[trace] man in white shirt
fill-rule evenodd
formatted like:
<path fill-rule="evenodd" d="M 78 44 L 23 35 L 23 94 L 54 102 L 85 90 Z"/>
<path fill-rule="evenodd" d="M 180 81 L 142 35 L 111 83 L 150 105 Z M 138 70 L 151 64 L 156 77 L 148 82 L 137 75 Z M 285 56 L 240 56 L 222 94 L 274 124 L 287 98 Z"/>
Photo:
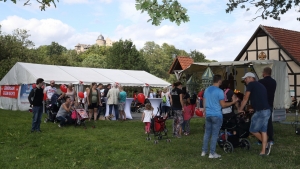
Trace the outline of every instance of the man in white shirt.
<path fill-rule="evenodd" d="M 50 86 L 47 86 L 44 90 L 44 92 L 47 96 L 47 101 L 51 101 L 51 96 L 52 98 L 53 94 L 57 93 L 57 90 L 55 86 L 55 82 L 53 79 L 50 83 Z"/>

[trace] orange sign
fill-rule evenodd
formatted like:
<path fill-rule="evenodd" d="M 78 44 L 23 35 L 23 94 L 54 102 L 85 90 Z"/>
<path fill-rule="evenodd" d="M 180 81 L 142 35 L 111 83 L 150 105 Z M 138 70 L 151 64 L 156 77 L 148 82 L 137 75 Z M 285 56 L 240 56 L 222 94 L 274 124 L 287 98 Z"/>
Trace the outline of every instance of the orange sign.
<path fill-rule="evenodd" d="M 1 86 L 1 91 L 0 96 L 2 97 L 17 98 L 18 98 L 19 86 L 17 85 L 3 85 L 5 86 Z"/>

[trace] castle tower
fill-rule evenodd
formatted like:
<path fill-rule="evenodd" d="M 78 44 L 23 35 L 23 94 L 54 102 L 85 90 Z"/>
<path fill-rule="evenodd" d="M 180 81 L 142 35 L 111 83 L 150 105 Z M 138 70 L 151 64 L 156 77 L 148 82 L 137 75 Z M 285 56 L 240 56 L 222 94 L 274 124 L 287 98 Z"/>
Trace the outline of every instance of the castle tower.
<path fill-rule="evenodd" d="M 103 34 L 100 34 L 97 39 L 96 41 L 96 45 L 97 44 L 100 46 L 105 46 L 106 45 L 106 41 L 105 41 L 103 36 L 101 35 Z"/>

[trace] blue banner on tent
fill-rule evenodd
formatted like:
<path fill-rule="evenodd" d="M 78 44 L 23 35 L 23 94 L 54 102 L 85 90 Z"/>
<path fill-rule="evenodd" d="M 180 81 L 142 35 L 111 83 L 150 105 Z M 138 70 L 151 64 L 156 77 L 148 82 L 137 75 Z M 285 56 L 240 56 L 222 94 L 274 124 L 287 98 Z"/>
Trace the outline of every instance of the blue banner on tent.
<path fill-rule="evenodd" d="M 21 84 L 20 97 L 20 103 L 23 104 L 29 104 L 28 97 L 30 92 L 32 88 L 32 85 L 30 84 L 23 84 L 22 86 Z"/>

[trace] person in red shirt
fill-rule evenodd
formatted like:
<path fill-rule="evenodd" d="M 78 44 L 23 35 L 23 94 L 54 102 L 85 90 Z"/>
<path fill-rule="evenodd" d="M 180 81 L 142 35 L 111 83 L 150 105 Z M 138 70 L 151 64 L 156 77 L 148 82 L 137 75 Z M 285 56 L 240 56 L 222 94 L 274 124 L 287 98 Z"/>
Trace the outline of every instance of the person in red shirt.
<path fill-rule="evenodd" d="M 200 101 L 200 108 L 203 108 L 203 99 L 204 89 L 203 87 L 199 93 L 198 92 L 198 97 Z"/>

